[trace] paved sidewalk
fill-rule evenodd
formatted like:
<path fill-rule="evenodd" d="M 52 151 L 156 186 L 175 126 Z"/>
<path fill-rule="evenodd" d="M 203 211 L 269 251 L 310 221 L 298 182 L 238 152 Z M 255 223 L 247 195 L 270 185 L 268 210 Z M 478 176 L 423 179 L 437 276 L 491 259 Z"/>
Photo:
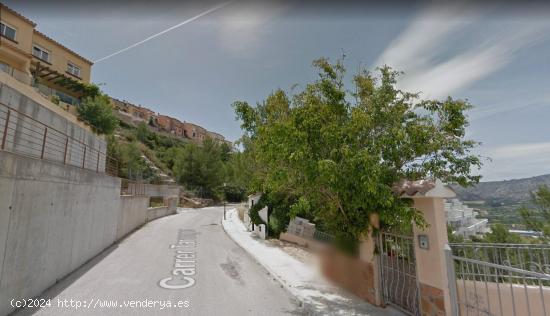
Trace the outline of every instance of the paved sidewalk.
<path fill-rule="evenodd" d="M 226 220 L 222 220 L 223 228 L 232 239 L 249 253 L 273 275 L 296 299 L 302 303 L 305 310 L 314 315 L 403 315 L 398 311 L 392 308 L 382 308 L 376 307 L 350 294 L 345 293 L 338 288 L 329 284 L 321 275 L 317 267 L 308 265 L 294 258 L 279 248 L 256 237 L 246 230 L 245 225 L 239 220 L 236 209 L 232 209 L 227 212 Z"/>

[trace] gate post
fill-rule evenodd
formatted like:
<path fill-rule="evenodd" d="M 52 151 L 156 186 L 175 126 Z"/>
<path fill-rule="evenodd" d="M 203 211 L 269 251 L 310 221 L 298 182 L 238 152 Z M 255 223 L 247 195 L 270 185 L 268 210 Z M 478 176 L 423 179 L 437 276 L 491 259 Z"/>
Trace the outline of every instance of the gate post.
<path fill-rule="evenodd" d="M 364 236 L 359 249 L 359 257 L 361 261 L 365 262 L 367 267 L 366 271 L 367 283 L 370 298 L 369 302 L 377 306 L 383 305 L 382 292 L 380 277 L 381 274 L 379 256 L 376 255 L 376 243 L 378 242 L 377 237 L 373 235 L 373 229 L 371 228 L 368 233 Z M 380 229 L 378 214 L 373 213 L 370 217 L 370 222 L 374 229 Z"/>
<path fill-rule="evenodd" d="M 452 315 L 449 286 L 455 286 L 454 280 L 449 281 L 447 270 L 447 262 L 444 249 L 448 242 L 446 217 L 444 207 L 444 199 L 454 197 L 455 193 L 439 180 L 429 181 L 428 180 L 401 182 L 398 192 L 402 197 L 409 198 L 414 201 L 414 207 L 421 212 L 428 226 L 422 229 L 414 225 L 413 229 L 417 270 L 417 275 L 421 315 Z"/>

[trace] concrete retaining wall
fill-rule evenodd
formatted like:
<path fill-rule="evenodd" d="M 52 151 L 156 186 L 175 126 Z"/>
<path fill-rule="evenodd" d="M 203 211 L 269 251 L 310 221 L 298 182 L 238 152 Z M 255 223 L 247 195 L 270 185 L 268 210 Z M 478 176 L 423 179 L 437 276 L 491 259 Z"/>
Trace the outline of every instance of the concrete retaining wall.
<path fill-rule="evenodd" d="M 0 151 L 0 258 L 2 258 L 0 269 L 0 315 L 10 311 L 9 298 L 30 298 L 37 295 L 63 277 L 109 246 L 116 240 L 118 211 L 120 207 L 120 199 L 119 195 L 120 179 L 110 177 L 73 167 L 68 167 Z"/>
<path fill-rule="evenodd" d="M 155 219 L 169 215 L 175 214 L 175 210 L 171 210 L 168 206 L 163 206 L 159 207 L 147 208 L 147 221 L 151 221 Z"/>
<path fill-rule="evenodd" d="M 136 229 L 142 225 L 146 223 L 148 213 L 149 197 L 145 196 L 120 196 L 121 204 L 120 211 L 118 215 L 117 230 L 117 240 L 125 236 Z"/>
<path fill-rule="evenodd" d="M 120 179 L 83 169 L 0 151 L 0 315 L 4 315 L 12 311 L 9 303 L 11 299 L 31 298 L 39 295 L 57 281 L 73 271 L 121 238 L 152 219 L 175 213 L 176 208 L 173 204 L 155 212 L 153 217 L 148 208 L 149 196 L 120 196 Z M 175 193 L 158 187 L 156 191 L 157 196 Z"/>

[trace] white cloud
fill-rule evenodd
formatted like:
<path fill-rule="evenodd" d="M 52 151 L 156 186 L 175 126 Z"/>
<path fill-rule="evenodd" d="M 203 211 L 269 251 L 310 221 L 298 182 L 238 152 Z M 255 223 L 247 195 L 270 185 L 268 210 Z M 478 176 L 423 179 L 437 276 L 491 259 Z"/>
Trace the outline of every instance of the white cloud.
<path fill-rule="evenodd" d="M 482 169 L 482 173 L 484 176 L 483 181 L 499 180 L 506 179 L 521 178 L 540 175 L 546 173 L 550 173 L 550 142 L 540 142 L 538 143 L 530 143 L 510 144 L 492 147 L 488 147 L 483 150 L 482 155 L 491 158 L 493 161 L 486 162 Z"/>
<path fill-rule="evenodd" d="M 262 31 L 262 26 L 275 16 L 282 13 L 287 9 L 287 5 L 282 4 L 274 1 L 265 2 L 257 1 L 242 1 L 235 2 L 224 11 L 224 14 L 219 24 L 219 35 L 222 48 L 231 53 L 236 55 L 253 52 L 258 49 L 262 41 L 263 34 Z"/>
<path fill-rule="evenodd" d="M 405 31 L 400 34 L 396 39 L 392 41 L 375 63 L 378 66 L 386 64 L 398 70 L 413 70 L 425 67 L 434 51 L 438 51 L 438 44 L 446 39 L 447 35 L 466 26 L 472 22 L 473 16 L 466 18 L 457 14 L 459 7 L 455 6 L 443 10 L 439 7 L 433 6 L 428 8 L 417 16 Z"/>
<path fill-rule="evenodd" d="M 481 107 L 477 107 L 472 110 L 468 113 L 469 119 L 470 117 L 470 122 L 488 118 L 501 113 L 509 112 L 517 110 L 529 108 L 529 110 L 536 109 L 542 107 L 546 107 L 550 105 L 550 97 L 540 97 L 536 96 L 532 97 L 527 96 L 522 100 L 515 100 L 504 105 L 500 103 Z"/>
<path fill-rule="evenodd" d="M 485 39 L 480 40 L 477 45 L 461 49 L 453 41 L 463 31 L 475 22 L 480 22 L 483 11 L 471 12 L 470 7 L 447 6 L 443 7 L 432 7 L 421 13 L 400 36 L 391 43 L 378 59 L 375 66 L 386 64 L 394 68 L 405 72 L 398 85 L 401 89 L 415 92 L 422 91 L 425 97 L 442 98 L 481 79 L 502 68 L 511 62 L 519 50 L 531 46 L 547 36 L 550 25 L 549 21 L 541 20 L 500 21 L 501 28 Z M 442 50 L 449 47 L 459 52 L 441 61 Z M 475 28 L 469 33 L 470 37 L 475 38 Z M 475 26 L 483 27 L 483 24 Z"/>

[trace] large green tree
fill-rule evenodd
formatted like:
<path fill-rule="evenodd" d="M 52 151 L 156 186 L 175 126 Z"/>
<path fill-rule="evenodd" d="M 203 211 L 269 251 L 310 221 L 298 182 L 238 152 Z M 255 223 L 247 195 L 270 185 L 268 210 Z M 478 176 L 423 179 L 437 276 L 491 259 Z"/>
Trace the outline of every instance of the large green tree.
<path fill-rule="evenodd" d="M 182 150 L 175 153 L 176 154 L 173 166 L 173 171 L 177 178 L 178 182 L 184 185 L 188 188 L 196 190 L 202 197 L 214 197 L 215 191 L 223 184 L 224 178 L 224 166 L 222 160 L 222 151 L 219 145 L 210 139 L 206 139 L 201 146 L 194 144 L 189 144 Z"/>
<path fill-rule="evenodd" d="M 402 91 L 396 85 L 399 73 L 387 67 L 377 69 L 377 75 L 361 69 L 354 77 L 349 91 L 344 80 L 345 70 L 342 61 L 332 64 L 326 59 L 318 59 L 313 64 L 319 71 L 318 79 L 306 85 L 304 90 L 292 95 L 278 89 L 254 107 L 243 101 L 234 102 L 234 108 L 249 143 L 245 151 L 255 160 L 253 187 L 257 190 L 299 197 L 299 206 L 292 208 L 313 217 L 335 236 L 338 243 L 348 250 L 354 251 L 360 238 L 370 228 L 369 217 L 370 213 L 378 213 L 382 222 L 390 227 L 414 223 L 424 225 L 422 217 L 408 202 L 395 196 L 391 187 L 401 179 L 439 178 L 445 181 L 466 185 L 479 181 L 479 176 L 470 174 L 472 169 L 481 165 L 480 158 L 470 152 L 478 143 L 465 139 L 465 128 L 469 125 L 465 113 L 471 106 L 467 101 L 448 98 L 444 100 L 422 100 L 418 94 Z"/>

